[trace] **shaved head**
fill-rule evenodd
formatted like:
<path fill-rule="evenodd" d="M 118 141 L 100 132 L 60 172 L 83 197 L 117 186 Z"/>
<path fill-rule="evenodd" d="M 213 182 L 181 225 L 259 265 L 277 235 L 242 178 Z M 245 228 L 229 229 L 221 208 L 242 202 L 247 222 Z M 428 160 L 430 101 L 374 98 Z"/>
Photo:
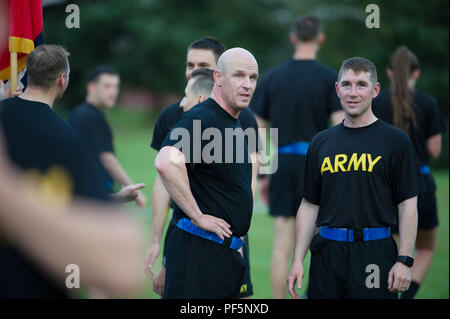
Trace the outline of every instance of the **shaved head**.
<path fill-rule="evenodd" d="M 228 112 L 237 119 L 239 113 L 242 109 L 247 108 L 249 104 L 256 86 L 258 75 L 258 65 L 256 59 L 250 52 L 242 48 L 233 48 L 224 52 L 219 58 L 214 74 L 214 81 L 215 83 L 211 97 Z"/>
<path fill-rule="evenodd" d="M 256 60 L 252 54 L 248 50 L 238 47 L 232 48 L 224 52 L 219 58 L 217 64 L 217 70 L 223 73 L 227 70 L 230 64 L 243 63 L 256 66 L 256 70 L 258 70 L 258 65 Z"/>

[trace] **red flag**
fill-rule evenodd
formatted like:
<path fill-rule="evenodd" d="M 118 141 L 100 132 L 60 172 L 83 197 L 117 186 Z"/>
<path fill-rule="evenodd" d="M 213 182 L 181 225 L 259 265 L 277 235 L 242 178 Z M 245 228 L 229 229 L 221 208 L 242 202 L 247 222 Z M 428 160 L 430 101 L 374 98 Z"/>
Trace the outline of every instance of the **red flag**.
<path fill-rule="evenodd" d="M 9 26 L 8 39 L 0 39 L 0 41 L 8 43 L 8 46 L 0 46 L 5 48 L 0 54 L 0 80 L 5 81 L 10 78 L 10 52 L 18 52 L 18 72 L 21 72 L 26 66 L 26 61 L 28 56 L 35 47 L 43 42 L 42 36 L 43 26 L 42 0 L 0 0 L 6 3 L 6 10 L 8 13 Z"/>

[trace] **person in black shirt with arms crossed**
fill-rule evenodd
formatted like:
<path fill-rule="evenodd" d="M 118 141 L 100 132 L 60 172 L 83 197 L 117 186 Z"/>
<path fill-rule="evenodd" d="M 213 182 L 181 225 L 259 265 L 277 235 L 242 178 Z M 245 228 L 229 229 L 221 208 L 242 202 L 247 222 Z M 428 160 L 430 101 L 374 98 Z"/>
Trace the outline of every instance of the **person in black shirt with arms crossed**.
<path fill-rule="evenodd" d="M 380 89 L 374 64 L 363 58 L 356 57 L 345 60 L 341 67 L 335 89 L 345 113 L 344 122 L 314 136 L 308 151 L 304 178 L 300 185 L 300 192 L 303 197 L 296 220 L 297 227 L 294 260 L 288 280 L 289 291 L 292 297 L 298 298 L 294 285 L 300 289 L 304 272 L 303 261 L 310 245 L 311 256 L 308 298 L 397 298 L 397 293 L 408 290 L 411 279 L 412 254 L 417 230 L 417 196 L 424 188 L 419 168 L 411 141 L 405 133 L 375 117 L 371 108 L 372 99 L 378 95 Z M 397 225 L 397 216 L 400 236 L 398 250 L 396 243 L 390 234 L 390 227 Z M 377 272 L 373 280 L 369 276 L 372 270 Z M 316 226 L 320 227 L 318 234 L 314 236 Z"/>
<path fill-rule="evenodd" d="M 237 251 L 243 244 L 240 238 L 246 234 L 250 226 L 253 204 L 251 183 L 252 177 L 252 168 L 250 156 L 243 134 L 237 134 L 230 143 L 226 141 L 226 131 L 242 130 L 238 117 L 240 112 L 248 106 L 255 88 L 258 74 L 258 65 L 252 54 L 241 48 L 234 48 L 225 52 L 219 59 L 214 75 L 215 84 L 210 98 L 187 112 L 175 125 L 170 134 L 166 137 L 155 161 L 155 165 L 165 186 L 175 203 L 174 213 L 177 218 L 177 228 L 171 232 L 167 245 L 167 270 L 164 294 L 165 298 L 238 298 L 241 282 L 244 272 L 244 264 L 242 256 Z M 209 144 L 199 140 L 202 133 L 220 130 Z M 180 147 L 180 131 L 188 131 L 189 146 L 182 146 L 183 153 L 176 147 Z M 210 162 L 204 151 L 210 149 L 212 142 L 214 149 L 214 158 Z M 196 128 L 200 126 L 200 137 Z"/>
<path fill-rule="evenodd" d="M 426 188 L 426 192 L 418 196 L 418 231 L 415 246 L 416 250 L 414 266 L 412 268 L 412 282 L 409 290 L 402 294 L 402 299 L 412 299 L 423 281 L 431 265 L 433 259 L 437 237 L 438 216 L 435 192 L 436 186 L 429 167 L 429 157 L 436 158 L 440 155 L 441 149 L 442 132 L 447 130 L 435 98 L 414 88 L 420 74 L 420 68 L 418 58 L 407 48 L 403 46 L 397 49 L 391 58 L 387 70 L 388 76 L 391 81 L 391 89 L 383 90 L 373 103 L 373 109 L 376 116 L 392 124 L 406 132 L 412 140 L 418 159 Z M 393 231 L 398 234 L 398 229 Z"/>

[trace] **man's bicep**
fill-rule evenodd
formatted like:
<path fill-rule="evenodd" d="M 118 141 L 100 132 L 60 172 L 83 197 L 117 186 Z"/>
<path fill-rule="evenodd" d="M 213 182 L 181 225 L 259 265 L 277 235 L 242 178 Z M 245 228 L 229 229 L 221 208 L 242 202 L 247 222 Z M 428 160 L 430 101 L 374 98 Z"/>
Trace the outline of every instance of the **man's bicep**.
<path fill-rule="evenodd" d="M 315 204 L 310 201 L 306 198 L 303 198 L 301 203 L 301 207 L 303 204 L 303 208 L 301 209 L 305 209 L 307 212 L 312 213 L 318 213 L 320 208 L 320 206 L 319 204 Z"/>
<path fill-rule="evenodd" d="M 103 151 L 99 153 L 99 158 L 101 162 L 103 165 L 107 164 L 113 160 L 116 160 L 116 158 L 113 152 L 107 151 Z"/>
<path fill-rule="evenodd" d="M 176 147 L 172 146 L 163 146 L 159 152 L 155 160 L 155 167 L 159 174 L 164 174 L 168 172 L 172 165 L 180 166 L 184 166 L 186 163 L 186 158 L 184 154 Z"/>
<path fill-rule="evenodd" d="M 185 163 L 190 164 L 201 163 L 201 151 L 203 146 L 201 138 L 203 122 L 197 118 L 189 116 L 185 116 L 180 119 L 172 128 L 165 138 L 161 146 L 161 151 L 165 146 L 170 146 L 179 150 L 184 156 Z M 176 159 L 178 158 L 177 153 L 172 151 Z"/>
<path fill-rule="evenodd" d="M 397 205 L 399 213 L 404 212 L 412 212 L 416 210 L 417 208 L 417 202 L 418 196 L 412 196 L 412 197 L 405 199 L 402 201 Z"/>

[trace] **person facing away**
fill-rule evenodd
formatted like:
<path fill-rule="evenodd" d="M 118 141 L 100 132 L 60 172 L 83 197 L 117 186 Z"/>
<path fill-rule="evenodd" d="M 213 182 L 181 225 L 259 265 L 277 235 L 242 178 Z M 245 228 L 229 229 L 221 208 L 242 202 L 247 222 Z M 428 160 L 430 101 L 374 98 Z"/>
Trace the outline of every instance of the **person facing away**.
<path fill-rule="evenodd" d="M 437 237 L 438 221 L 438 216 L 436 196 L 436 185 L 429 166 L 429 159 L 438 157 L 441 151 L 442 133 L 447 129 L 436 99 L 432 96 L 420 91 L 415 88 L 421 72 L 419 61 L 416 55 L 404 46 L 397 48 L 391 57 L 387 69 L 387 73 L 391 83 L 390 88 L 381 91 L 380 95 L 373 101 L 373 109 L 376 116 L 396 126 L 408 134 L 413 143 L 420 166 L 422 175 L 427 191 L 418 196 L 418 231 L 415 246 L 415 260 L 412 270 L 412 281 L 409 290 L 402 294 L 402 299 L 411 299 L 415 296 L 429 269 L 433 259 Z M 392 231 L 398 236 L 398 228 Z"/>

